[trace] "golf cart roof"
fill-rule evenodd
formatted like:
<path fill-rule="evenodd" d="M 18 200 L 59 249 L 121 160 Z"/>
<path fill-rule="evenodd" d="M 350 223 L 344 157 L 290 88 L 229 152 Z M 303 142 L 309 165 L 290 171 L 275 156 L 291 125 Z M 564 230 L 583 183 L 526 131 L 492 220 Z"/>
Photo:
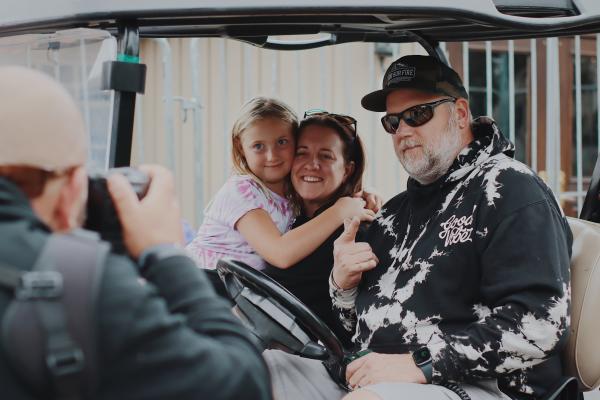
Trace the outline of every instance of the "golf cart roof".
<path fill-rule="evenodd" d="M 415 42 L 413 33 L 429 42 L 499 39 L 569 35 L 598 31 L 600 27 L 600 2 L 596 0 L 464 0 L 430 0 L 419 2 L 412 0 L 374 0 L 367 3 L 362 0 L 172 0 L 168 1 L 158 0 L 133 1 L 121 0 L 56 0 L 49 2 L 30 0 L 5 3 L 0 19 L 0 36 L 28 33 L 47 33 L 69 28 L 82 27 L 98 28 L 116 31 L 119 25 L 132 22 L 139 27 L 140 37 L 226 37 L 246 41 L 262 47 L 297 50 L 299 46 L 285 46 L 266 39 L 270 35 L 283 35 L 329 33 L 329 39 L 312 46 L 360 41 L 371 42 Z"/>

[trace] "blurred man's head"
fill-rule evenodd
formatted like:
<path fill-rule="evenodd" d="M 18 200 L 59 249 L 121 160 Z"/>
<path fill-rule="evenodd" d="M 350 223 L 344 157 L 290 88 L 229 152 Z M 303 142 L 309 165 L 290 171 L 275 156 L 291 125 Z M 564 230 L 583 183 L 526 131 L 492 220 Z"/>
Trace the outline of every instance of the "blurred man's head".
<path fill-rule="evenodd" d="M 400 58 L 391 64 L 384 76 L 382 89 L 366 95 L 362 100 L 362 106 L 371 111 L 387 112 L 382 121 L 385 130 L 392 135 L 395 151 L 399 160 L 412 178 L 423 184 L 431 183 L 446 173 L 459 153 L 473 138 L 470 126 L 470 115 L 467 94 L 457 73 L 434 57 L 413 55 Z"/>
<path fill-rule="evenodd" d="M 49 77 L 33 70 L 21 67 L 0 67 L 0 152 L 0 176 L 16 184 L 29 199 L 35 212 L 53 231 L 67 231 L 81 225 L 84 213 L 85 201 L 87 193 L 87 178 L 84 167 L 87 157 L 87 137 L 85 131 L 85 125 L 76 104 L 64 88 Z"/>

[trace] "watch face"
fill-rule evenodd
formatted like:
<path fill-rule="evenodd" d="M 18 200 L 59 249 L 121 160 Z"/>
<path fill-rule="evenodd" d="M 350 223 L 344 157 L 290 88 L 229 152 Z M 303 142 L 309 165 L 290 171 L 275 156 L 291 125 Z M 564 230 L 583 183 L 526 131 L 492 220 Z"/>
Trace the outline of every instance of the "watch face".
<path fill-rule="evenodd" d="M 415 362 L 417 365 L 421 365 L 425 363 L 430 362 L 431 358 L 431 355 L 428 349 L 429 348 L 424 347 L 419 349 L 412 353 L 413 358 Z"/>

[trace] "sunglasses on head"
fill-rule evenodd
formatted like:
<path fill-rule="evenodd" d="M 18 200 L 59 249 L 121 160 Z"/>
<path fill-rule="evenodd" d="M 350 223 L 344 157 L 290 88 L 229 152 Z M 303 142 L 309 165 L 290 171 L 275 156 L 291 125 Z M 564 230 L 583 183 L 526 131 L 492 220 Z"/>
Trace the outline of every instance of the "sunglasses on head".
<path fill-rule="evenodd" d="M 456 102 L 456 98 L 446 98 L 432 102 L 416 105 L 405 110 L 399 113 L 387 114 L 380 119 L 385 130 L 385 131 L 391 134 L 395 134 L 402 120 L 409 126 L 416 127 L 423 125 L 431 120 L 434 115 L 434 108 L 446 102 Z"/>
<path fill-rule="evenodd" d="M 326 116 L 331 118 L 344 125 L 351 126 L 353 130 L 354 135 L 356 135 L 357 127 L 357 120 L 351 116 L 340 114 L 331 113 L 321 109 L 312 109 L 305 111 L 303 118 L 318 116 Z"/>

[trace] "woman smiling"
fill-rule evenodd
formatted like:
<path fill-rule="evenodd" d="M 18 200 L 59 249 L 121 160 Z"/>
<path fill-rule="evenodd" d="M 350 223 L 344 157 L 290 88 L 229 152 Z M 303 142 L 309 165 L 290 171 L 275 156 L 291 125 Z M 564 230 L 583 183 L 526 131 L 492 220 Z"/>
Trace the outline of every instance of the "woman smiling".
<path fill-rule="evenodd" d="M 297 147 L 291 173 L 291 181 L 298 197 L 297 202 L 301 206 L 300 214 L 295 220 L 292 228 L 301 226 L 332 205 L 342 196 L 350 196 L 362 190 L 362 177 L 365 166 L 365 157 L 362 143 L 356 132 L 356 120 L 348 116 L 323 112 L 317 112 L 305 116 L 298 129 Z M 333 242 L 344 229 L 341 225 L 316 251 L 290 268 L 284 270 L 268 266 L 265 272 L 284 286 L 294 294 L 327 324 L 345 344 L 349 343 L 349 336 L 333 313 L 328 290 L 328 279 L 333 263 Z"/>

